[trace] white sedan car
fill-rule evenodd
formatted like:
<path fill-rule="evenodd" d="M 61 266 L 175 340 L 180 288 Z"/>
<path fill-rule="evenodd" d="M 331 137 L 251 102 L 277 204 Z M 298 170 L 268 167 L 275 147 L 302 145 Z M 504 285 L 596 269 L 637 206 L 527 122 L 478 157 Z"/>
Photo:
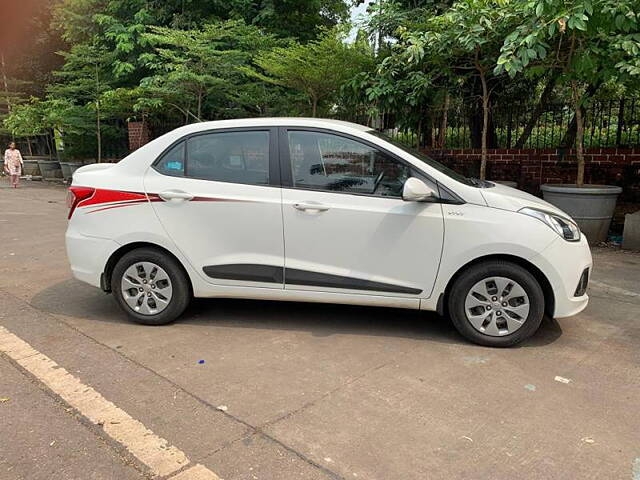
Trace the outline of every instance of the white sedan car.
<path fill-rule="evenodd" d="M 436 311 L 448 315 L 459 332 L 473 342 L 491 346 L 512 346 L 536 332 L 545 313 L 555 318 L 571 316 L 585 309 L 588 301 L 586 290 L 592 261 L 588 244 L 572 219 L 556 207 L 524 192 L 489 182 L 467 178 L 365 126 L 330 120 L 294 118 L 262 118 L 199 123 L 181 127 L 143 146 L 118 163 L 85 166 L 75 172 L 69 195 L 69 223 L 66 235 L 67 252 L 75 277 L 114 295 L 121 308 L 136 322 L 155 325 L 169 323 L 181 315 L 192 297 L 227 297 L 368 305 Z"/>

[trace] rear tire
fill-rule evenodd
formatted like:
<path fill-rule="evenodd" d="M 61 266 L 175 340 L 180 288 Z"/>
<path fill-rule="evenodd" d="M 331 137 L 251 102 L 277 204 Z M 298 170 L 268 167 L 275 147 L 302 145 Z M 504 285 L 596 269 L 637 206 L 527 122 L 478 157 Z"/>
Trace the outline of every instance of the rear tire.
<path fill-rule="evenodd" d="M 184 311 L 188 305 L 191 298 L 190 285 L 186 275 L 180 264 L 172 257 L 159 250 L 145 247 L 133 250 L 125 254 L 116 264 L 111 275 L 111 290 L 118 304 L 133 322 L 148 325 L 164 325 L 177 319 Z"/>
<path fill-rule="evenodd" d="M 515 345 L 530 337 L 538 330 L 543 318 L 545 307 L 544 294 L 537 280 L 524 268 L 511 262 L 497 260 L 484 262 L 471 266 L 458 277 L 452 287 L 448 302 L 448 309 L 452 322 L 461 335 L 473 342 L 481 345 L 495 347 L 507 347 Z"/>

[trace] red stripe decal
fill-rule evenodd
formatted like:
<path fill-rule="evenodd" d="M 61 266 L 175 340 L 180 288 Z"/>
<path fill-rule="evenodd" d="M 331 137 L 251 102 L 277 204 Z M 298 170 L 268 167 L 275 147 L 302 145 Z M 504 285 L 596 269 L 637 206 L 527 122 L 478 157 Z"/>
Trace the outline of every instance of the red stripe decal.
<path fill-rule="evenodd" d="M 118 204 L 95 209 L 88 212 L 86 213 L 92 213 L 113 209 L 120 208 L 132 205 L 136 205 L 140 203 L 138 202 L 134 202 L 136 203 L 122 204 Z"/>
<path fill-rule="evenodd" d="M 163 201 L 161 197 L 155 193 L 146 194 L 138 192 L 121 191 L 101 189 L 96 189 L 94 194 L 89 198 L 79 203 L 77 208 L 82 208 L 94 206 L 101 206 L 103 207 L 90 210 L 85 213 L 93 213 L 101 211 L 149 202 L 158 202 Z M 191 201 L 197 202 L 251 202 L 246 200 L 231 199 L 227 198 L 196 196 Z"/>
<path fill-rule="evenodd" d="M 77 208 L 109 203 L 129 201 L 135 200 L 140 201 L 146 201 L 147 197 L 144 193 L 98 189 L 97 189 L 96 190 L 93 196 L 79 203 Z"/>

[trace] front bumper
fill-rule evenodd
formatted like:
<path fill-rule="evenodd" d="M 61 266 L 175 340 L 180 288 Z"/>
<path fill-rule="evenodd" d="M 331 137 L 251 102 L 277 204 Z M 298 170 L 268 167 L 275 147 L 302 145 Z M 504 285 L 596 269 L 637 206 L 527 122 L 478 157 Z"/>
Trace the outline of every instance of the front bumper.
<path fill-rule="evenodd" d="M 573 316 L 586 308 L 589 298 L 586 293 L 575 297 L 575 295 L 585 269 L 589 268 L 589 276 L 592 269 L 592 256 L 586 238 L 582 234 L 580 242 L 568 242 L 561 238 L 554 241 L 544 250 L 531 260 L 545 275 L 549 281 L 554 294 L 554 306 L 552 316 L 558 318 Z"/>
<path fill-rule="evenodd" d="M 70 225 L 66 233 L 65 238 L 67 254 L 74 277 L 93 286 L 101 288 L 101 277 L 108 259 L 120 246 L 118 243 L 112 240 L 84 235 L 78 232 Z"/>

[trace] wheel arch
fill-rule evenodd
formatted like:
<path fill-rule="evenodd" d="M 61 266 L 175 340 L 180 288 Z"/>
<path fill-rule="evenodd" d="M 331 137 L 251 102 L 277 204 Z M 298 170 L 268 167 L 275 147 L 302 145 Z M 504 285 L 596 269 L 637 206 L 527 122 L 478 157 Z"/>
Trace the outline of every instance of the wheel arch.
<path fill-rule="evenodd" d="M 521 257 L 507 254 L 490 254 L 472 260 L 459 268 L 451 277 L 448 281 L 444 291 L 438 300 L 437 309 L 438 313 L 442 315 L 446 313 L 450 291 L 456 280 L 461 276 L 463 272 L 474 265 L 488 261 L 498 260 L 507 261 L 518 265 L 525 269 L 532 274 L 542 289 L 545 300 L 545 313 L 552 317 L 555 310 L 555 296 L 551 284 L 544 273 L 536 266 L 532 263 Z"/>
<path fill-rule="evenodd" d="M 194 290 L 192 280 L 188 272 L 179 258 L 169 250 L 157 244 L 149 242 L 132 242 L 122 246 L 113 252 L 107 261 L 100 279 L 101 289 L 107 293 L 111 292 L 111 277 L 116 264 L 123 256 L 129 252 L 139 248 L 151 248 L 159 251 L 173 258 L 180 267 L 188 280 L 190 292 L 192 295 Z"/>

